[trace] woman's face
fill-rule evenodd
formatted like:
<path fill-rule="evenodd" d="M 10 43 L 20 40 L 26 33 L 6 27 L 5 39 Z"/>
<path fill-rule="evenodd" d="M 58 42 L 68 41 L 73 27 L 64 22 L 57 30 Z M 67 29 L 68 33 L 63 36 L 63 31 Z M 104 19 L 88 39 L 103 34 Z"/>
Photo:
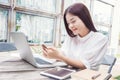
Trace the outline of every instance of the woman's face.
<path fill-rule="evenodd" d="M 82 37 L 89 33 L 89 30 L 85 25 L 81 19 L 77 16 L 73 15 L 69 13 L 67 13 L 66 16 L 67 23 L 69 28 L 73 33 L 74 35 L 78 35 Z"/>

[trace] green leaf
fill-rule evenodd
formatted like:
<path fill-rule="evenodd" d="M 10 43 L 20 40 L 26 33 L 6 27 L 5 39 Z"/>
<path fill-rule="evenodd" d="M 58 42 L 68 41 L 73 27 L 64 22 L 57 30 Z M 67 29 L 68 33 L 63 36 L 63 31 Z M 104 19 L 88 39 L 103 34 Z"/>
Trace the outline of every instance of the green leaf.
<path fill-rule="evenodd" d="M 119 76 L 117 76 L 113 79 L 120 80 L 120 74 Z"/>

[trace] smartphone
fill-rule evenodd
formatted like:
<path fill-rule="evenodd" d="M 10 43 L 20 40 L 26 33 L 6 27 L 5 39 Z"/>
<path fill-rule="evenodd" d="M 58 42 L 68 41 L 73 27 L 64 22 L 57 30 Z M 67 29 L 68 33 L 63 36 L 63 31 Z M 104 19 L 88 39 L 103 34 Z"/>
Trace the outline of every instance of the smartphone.
<path fill-rule="evenodd" d="M 45 51 L 47 49 L 47 45 L 46 47 L 43 43 L 42 46 L 42 47 Z"/>

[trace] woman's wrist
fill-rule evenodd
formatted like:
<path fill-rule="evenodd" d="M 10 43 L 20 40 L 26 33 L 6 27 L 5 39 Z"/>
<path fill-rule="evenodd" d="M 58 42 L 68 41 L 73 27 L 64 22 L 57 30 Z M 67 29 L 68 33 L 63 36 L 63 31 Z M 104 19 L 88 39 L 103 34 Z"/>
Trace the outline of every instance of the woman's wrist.
<path fill-rule="evenodd" d="M 64 59 L 63 60 L 64 56 L 61 54 L 59 54 L 58 57 L 58 59 L 63 61 Z"/>

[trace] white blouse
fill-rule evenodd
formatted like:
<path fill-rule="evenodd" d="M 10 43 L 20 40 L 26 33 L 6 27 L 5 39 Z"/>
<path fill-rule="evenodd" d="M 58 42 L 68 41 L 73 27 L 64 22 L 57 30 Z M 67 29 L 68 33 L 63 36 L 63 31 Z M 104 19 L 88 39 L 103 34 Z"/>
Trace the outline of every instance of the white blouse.
<path fill-rule="evenodd" d="M 91 69 L 96 70 L 99 68 L 100 62 L 104 55 L 107 50 L 107 48 L 108 38 L 104 35 L 102 33 L 96 32 L 91 31 L 89 34 L 84 37 L 81 38 L 80 36 L 72 37 L 67 36 L 65 41 L 62 46 L 61 50 L 65 56 L 66 56 L 73 59 L 80 60 L 86 67 L 87 68 Z"/>

